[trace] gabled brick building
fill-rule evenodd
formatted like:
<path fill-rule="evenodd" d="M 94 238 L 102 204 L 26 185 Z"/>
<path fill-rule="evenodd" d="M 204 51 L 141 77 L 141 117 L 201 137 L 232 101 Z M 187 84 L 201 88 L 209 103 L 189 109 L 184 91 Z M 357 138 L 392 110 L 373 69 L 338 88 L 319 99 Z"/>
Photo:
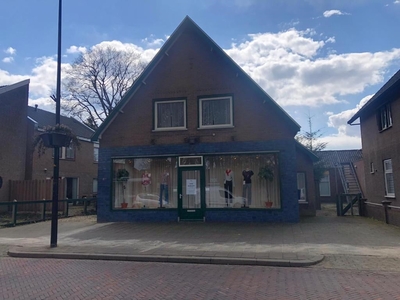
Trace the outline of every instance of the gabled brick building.
<path fill-rule="evenodd" d="M 209 221 L 264 221 L 295 222 L 299 221 L 299 198 L 304 212 L 315 215 L 315 193 L 312 166 L 313 155 L 295 142 L 294 137 L 300 126 L 228 56 L 213 40 L 187 16 L 166 42 L 110 115 L 95 134 L 94 139 L 100 141 L 98 212 L 98 221 L 166 221 L 188 219 L 197 219 Z M 264 180 L 258 174 L 264 174 Z"/>
<path fill-rule="evenodd" d="M 392 201 L 392 205 L 396 206 L 400 206 L 400 202 L 397 200 L 400 193 L 400 69 L 390 79 L 348 122 L 351 125 L 359 118 L 361 129 L 362 147 L 365 170 L 365 176 L 366 190 L 365 197 L 367 201 L 379 204 L 385 200 Z M 366 214 L 383 220 L 382 209 L 372 205 L 367 205 L 366 210 Z"/>

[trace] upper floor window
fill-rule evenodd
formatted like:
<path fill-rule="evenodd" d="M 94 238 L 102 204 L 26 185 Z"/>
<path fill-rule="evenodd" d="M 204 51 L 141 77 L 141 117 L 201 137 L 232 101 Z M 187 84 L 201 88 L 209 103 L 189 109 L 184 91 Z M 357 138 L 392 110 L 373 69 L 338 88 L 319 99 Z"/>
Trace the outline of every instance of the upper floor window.
<path fill-rule="evenodd" d="M 94 162 L 98 162 L 99 158 L 99 144 L 95 143 L 92 145 L 94 146 L 93 151 L 94 149 L 93 155 L 94 153 Z"/>
<path fill-rule="evenodd" d="M 199 98 L 199 128 L 211 128 L 220 127 L 233 126 L 233 108 L 232 97 L 228 96 L 223 97 L 205 98 Z"/>
<path fill-rule="evenodd" d="M 387 104 L 385 105 L 379 109 L 379 128 L 380 130 L 384 130 L 392 126 L 392 119 L 391 108 L 390 104 Z"/>
<path fill-rule="evenodd" d="M 392 160 L 390 159 L 388 159 L 383 161 L 384 166 L 385 186 L 385 195 L 389 197 L 393 197 L 395 196 L 394 185 L 393 173 L 392 164 Z"/>
<path fill-rule="evenodd" d="M 186 129 L 186 100 L 170 100 L 168 101 L 155 101 L 154 114 L 154 118 L 155 130 L 161 130 L 182 129 Z"/>
<path fill-rule="evenodd" d="M 59 150 L 59 159 L 64 159 L 71 160 L 75 159 L 75 148 L 73 144 L 71 143 L 69 147 L 60 147 Z"/>

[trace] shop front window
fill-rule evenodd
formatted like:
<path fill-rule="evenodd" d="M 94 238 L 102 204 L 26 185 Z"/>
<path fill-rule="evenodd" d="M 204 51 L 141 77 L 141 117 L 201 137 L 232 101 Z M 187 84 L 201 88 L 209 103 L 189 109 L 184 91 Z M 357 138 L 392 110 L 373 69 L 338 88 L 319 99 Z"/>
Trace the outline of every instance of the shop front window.
<path fill-rule="evenodd" d="M 206 185 L 205 189 L 206 195 L 206 208 L 281 208 L 278 158 L 276 154 L 261 154 L 259 155 L 227 155 L 205 156 Z"/>
<path fill-rule="evenodd" d="M 147 209 L 170 208 L 177 208 L 177 158 L 166 157 L 164 158 L 145 158 L 113 159 L 113 208 L 118 209 Z"/>

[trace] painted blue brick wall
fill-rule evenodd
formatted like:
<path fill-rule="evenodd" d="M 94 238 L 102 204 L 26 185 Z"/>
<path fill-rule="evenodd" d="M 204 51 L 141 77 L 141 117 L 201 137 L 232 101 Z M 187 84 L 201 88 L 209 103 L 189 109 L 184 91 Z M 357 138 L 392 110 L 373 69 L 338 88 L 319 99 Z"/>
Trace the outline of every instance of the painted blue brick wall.
<path fill-rule="evenodd" d="M 105 148 L 101 147 L 99 152 L 98 191 L 98 222 L 142 222 L 147 221 L 154 222 L 159 221 L 163 222 L 172 221 L 177 221 L 178 217 L 178 210 L 112 210 L 111 205 L 111 178 L 112 158 L 121 157 L 140 156 L 145 157 L 149 156 L 178 155 L 214 155 L 220 153 L 236 153 L 272 151 L 279 151 L 279 159 L 281 191 L 281 199 L 282 207 L 278 210 L 238 210 L 234 209 L 230 210 L 210 210 L 206 211 L 206 221 L 227 221 L 250 222 L 299 222 L 299 211 L 297 195 L 296 154 L 294 140 L 273 140 L 275 141 L 251 142 L 207 143 L 202 143 L 194 145 L 183 144 L 173 145 L 160 145 L 136 147 Z"/>

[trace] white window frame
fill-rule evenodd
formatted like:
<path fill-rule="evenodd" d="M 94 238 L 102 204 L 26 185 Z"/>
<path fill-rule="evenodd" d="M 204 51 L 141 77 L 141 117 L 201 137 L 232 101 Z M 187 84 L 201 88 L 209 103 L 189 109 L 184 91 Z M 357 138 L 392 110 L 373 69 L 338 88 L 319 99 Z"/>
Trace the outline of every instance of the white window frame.
<path fill-rule="evenodd" d="M 97 163 L 98 163 L 99 159 L 99 145 L 98 143 L 94 143 L 93 145 L 94 149 L 93 147 L 94 162 Z"/>
<path fill-rule="evenodd" d="M 330 183 L 330 176 L 329 171 L 325 171 L 324 174 L 324 176 L 320 179 L 319 186 L 319 193 L 321 197 L 329 197 L 331 196 Z M 325 194 L 322 194 L 321 191 L 321 183 L 323 184 L 327 184 L 328 188 L 327 191 L 329 191 Z"/>
<path fill-rule="evenodd" d="M 233 127 L 233 101 L 232 96 L 221 96 L 219 97 L 218 97 L 199 98 L 199 128 L 203 129 L 212 128 L 220 128 Z M 230 101 L 230 123 L 228 124 L 208 125 L 203 125 L 202 122 L 202 105 L 204 101 L 218 100 L 221 99 L 229 99 Z"/>
<path fill-rule="evenodd" d="M 393 192 L 389 192 L 388 189 L 388 179 L 387 175 L 390 174 L 392 174 L 392 179 L 393 177 L 393 172 L 392 159 L 387 159 L 383 161 L 384 174 L 385 188 L 385 196 L 388 197 L 395 197 L 394 186 L 393 187 Z M 390 163 L 390 168 L 388 168 L 388 166 Z M 393 186 L 394 184 L 394 178 L 393 180 Z"/>
<path fill-rule="evenodd" d="M 392 127 L 392 117 L 391 108 L 390 104 L 387 104 L 380 108 L 379 112 L 380 130 L 384 130 L 389 128 Z"/>
<path fill-rule="evenodd" d="M 166 100 L 154 101 L 154 130 L 156 131 L 160 131 L 179 130 L 186 130 L 187 128 L 187 122 L 186 118 L 187 112 L 186 114 L 187 109 L 186 104 L 186 99 L 183 99 L 179 100 Z M 184 118 L 184 124 L 183 126 L 173 127 L 158 127 L 158 104 L 175 103 L 179 103 L 179 102 L 183 103 L 184 107 L 184 112 L 183 110 Z"/>
<path fill-rule="evenodd" d="M 66 160 L 75 160 L 76 156 L 76 151 L 74 146 L 71 142 L 71 145 L 68 147 L 59 147 L 59 159 Z M 73 151 L 73 157 L 67 157 L 67 148 Z M 53 151 L 53 158 L 54 156 L 54 149 Z"/>
<path fill-rule="evenodd" d="M 299 202 L 307 202 L 307 190 L 306 173 L 304 172 L 298 172 L 297 175 L 297 189 L 300 190 L 300 195 Z M 303 187 L 299 186 L 299 184 L 300 182 L 304 182 L 304 186 Z M 301 195 L 304 195 L 304 198 L 301 197 Z"/>

